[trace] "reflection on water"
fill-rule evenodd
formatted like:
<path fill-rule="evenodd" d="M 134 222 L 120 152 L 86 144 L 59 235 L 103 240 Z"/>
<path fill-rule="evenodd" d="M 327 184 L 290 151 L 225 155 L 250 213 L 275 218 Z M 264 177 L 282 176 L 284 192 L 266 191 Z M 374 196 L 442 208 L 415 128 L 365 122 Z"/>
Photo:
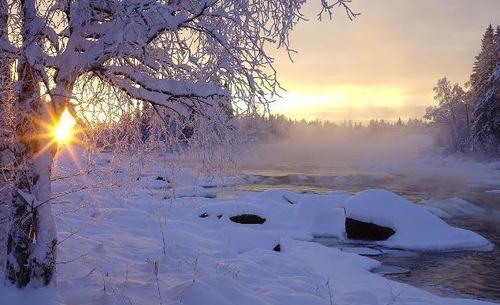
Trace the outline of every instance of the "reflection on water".
<path fill-rule="evenodd" d="M 500 300 L 500 286 L 498 282 L 499 276 L 499 262 L 496 257 L 499 253 L 490 253 L 471 251 L 467 252 L 435 253 L 419 253 L 414 256 L 400 256 L 382 255 L 375 258 L 386 265 L 407 268 L 411 272 L 403 274 L 388 275 L 388 277 L 416 286 L 421 287 L 434 293 L 445 296 L 472 296 L 482 298 L 489 300 Z"/>
<path fill-rule="evenodd" d="M 445 296 L 467 296 L 496 301 L 500 301 L 500 194 L 488 192 L 489 188 L 468 185 L 466 179 L 458 176 L 428 175 L 411 173 L 403 174 L 392 174 L 384 172 L 367 172 L 332 169 L 301 168 L 294 172 L 287 169 L 267 170 L 246 169 L 248 184 L 241 186 L 242 190 L 256 191 L 277 188 L 281 188 L 304 192 L 321 192 L 337 190 L 356 192 L 370 188 L 383 188 L 394 192 L 414 202 L 419 202 L 430 199 L 445 199 L 458 196 L 484 209 L 485 213 L 446 219 L 451 225 L 475 231 L 487 238 L 495 244 L 495 249 L 490 252 L 465 251 L 446 253 L 411 253 L 411 255 L 400 255 L 386 254 L 372 256 L 388 266 L 395 266 L 411 271 L 386 276 L 430 291 Z M 330 176 L 326 173 L 336 173 Z M 338 246 L 334 243 L 330 246 Z"/>

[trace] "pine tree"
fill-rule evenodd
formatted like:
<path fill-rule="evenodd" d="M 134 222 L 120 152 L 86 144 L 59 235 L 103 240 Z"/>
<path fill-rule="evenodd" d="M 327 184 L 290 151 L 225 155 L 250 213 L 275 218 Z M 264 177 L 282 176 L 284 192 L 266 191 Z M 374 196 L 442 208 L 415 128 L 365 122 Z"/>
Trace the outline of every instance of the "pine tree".
<path fill-rule="evenodd" d="M 493 72 L 495 68 L 496 62 L 498 59 L 498 53 L 495 46 L 495 36 L 497 36 L 491 24 L 487 28 L 482 39 L 482 44 L 480 53 L 476 56 L 470 81 L 471 89 L 473 92 L 473 103 L 477 103 L 484 91 L 485 86 Z"/>
<path fill-rule="evenodd" d="M 492 45 L 490 45 L 491 50 L 482 50 L 482 53 L 492 54 L 492 60 L 494 64 L 494 68 L 489 75 L 485 73 L 483 77 L 487 77 L 485 80 L 481 79 L 479 84 L 482 86 L 477 88 L 472 92 L 475 99 L 474 120 L 472 127 L 472 135 L 473 149 L 496 154 L 500 154 L 500 26 L 498 26 L 492 40 Z"/>
<path fill-rule="evenodd" d="M 500 57 L 500 25 L 498 25 L 496 29 L 495 35 L 494 38 L 494 42 L 495 48 L 497 55 L 497 59 L 499 55 Z"/>

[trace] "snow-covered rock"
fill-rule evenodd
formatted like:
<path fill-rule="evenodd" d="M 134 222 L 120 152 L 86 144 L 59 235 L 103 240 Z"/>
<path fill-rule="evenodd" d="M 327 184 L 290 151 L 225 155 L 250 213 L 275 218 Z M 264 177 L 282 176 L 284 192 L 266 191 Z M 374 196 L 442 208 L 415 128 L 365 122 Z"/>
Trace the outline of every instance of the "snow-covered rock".
<path fill-rule="evenodd" d="M 265 223 L 266 219 L 258 215 L 252 214 L 242 214 L 238 215 L 230 216 L 229 219 L 233 222 L 241 224 L 261 224 Z"/>
<path fill-rule="evenodd" d="M 377 241 L 386 240 L 396 232 L 392 228 L 388 227 L 381 226 L 377 224 L 362 221 L 347 217 L 345 223 L 345 227 L 348 238 L 352 239 L 372 241 Z"/>
<path fill-rule="evenodd" d="M 489 249 L 492 245 L 488 240 L 473 232 L 451 226 L 438 217 L 429 212 L 427 209 L 412 203 L 403 198 L 391 192 L 379 189 L 373 189 L 358 193 L 358 194 L 346 200 L 346 212 L 348 217 L 365 222 L 372 223 L 394 229 L 396 233 L 386 240 L 377 242 L 381 245 L 389 247 L 413 250 L 435 250 L 480 249 Z"/>

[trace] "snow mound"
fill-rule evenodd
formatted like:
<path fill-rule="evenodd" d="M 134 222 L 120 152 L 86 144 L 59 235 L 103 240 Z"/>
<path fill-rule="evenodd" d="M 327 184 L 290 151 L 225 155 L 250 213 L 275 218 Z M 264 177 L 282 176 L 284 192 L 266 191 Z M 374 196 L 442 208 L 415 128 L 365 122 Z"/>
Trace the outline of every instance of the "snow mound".
<path fill-rule="evenodd" d="M 308 194 L 304 194 L 297 205 L 294 208 L 292 216 L 292 222 L 294 226 L 301 227 L 313 235 L 316 236 L 343 238 L 345 230 L 345 215 L 343 207 L 346 197 L 343 195 L 330 195 Z"/>
<path fill-rule="evenodd" d="M 58 299 L 54 285 L 50 285 L 49 287 L 39 288 L 32 288 L 18 289 L 13 286 L 9 283 L 5 282 L 0 285 L 0 304 L 17 305 L 40 305 L 42 299 L 44 305 L 57 305 L 61 304 Z M 0 276 L 4 276 L 1 273 Z"/>
<path fill-rule="evenodd" d="M 285 203 L 292 204 L 296 204 L 300 199 L 301 195 L 291 191 L 278 189 L 273 189 L 275 190 L 268 190 L 263 192 L 255 193 L 255 198 L 261 199 L 272 200 Z"/>
<path fill-rule="evenodd" d="M 243 199 L 223 201 L 201 204 L 196 213 L 203 223 L 210 224 L 214 227 L 220 227 L 224 225 L 241 226 L 230 222 L 229 217 L 237 215 L 254 214 L 266 219 L 265 223 L 257 227 L 250 225 L 256 229 L 279 231 L 287 235 L 300 236 L 307 239 L 317 236 L 344 238 L 345 228 L 345 213 L 343 207 L 345 203 L 345 199 L 349 197 L 348 193 L 338 192 L 322 194 L 299 193 L 283 190 L 274 190 L 263 192 L 251 192 L 243 195 Z"/>
<path fill-rule="evenodd" d="M 420 206 L 413 204 L 405 199 L 391 192 L 379 189 L 373 189 L 361 192 L 356 195 L 351 197 L 346 200 L 346 211 L 347 217 L 361 221 L 376 224 L 394 229 L 396 233 L 386 240 L 377 243 L 384 246 L 410 250 L 431 250 L 435 251 L 454 250 L 477 249 L 489 250 L 492 246 L 488 240 L 473 232 L 451 226 L 438 217 L 434 215 L 426 209 Z"/>
<path fill-rule="evenodd" d="M 160 171 L 156 169 L 150 170 L 140 175 L 139 181 L 141 182 L 141 186 L 148 188 L 155 189 L 174 188 L 188 186 L 195 186 L 207 188 L 212 188 L 230 186 L 238 185 L 242 180 L 241 178 L 235 177 L 215 176 L 217 177 L 206 177 L 206 175 L 191 170 L 180 168 L 176 168 L 166 171 Z"/>
<path fill-rule="evenodd" d="M 215 231 L 212 235 L 216 240 L 223 242 L 227 245 L 226 250 L 236 253 L 242 253 L 258 249 L 265 250 L 271 250 L 280 243 L 280 234 L 264 231 L 260 231 L 245 227 L 226 227 Z"/>
<path fill-rule="evenodd" d="M 216 193 L 213 189 L 209 189 L 201 187 L 195 186 L 181 186 L 183 187 L 179 187 L 169 190 L 165 195 L 166 198 L 171 198 L 194 197 L 216 198 Z"/>

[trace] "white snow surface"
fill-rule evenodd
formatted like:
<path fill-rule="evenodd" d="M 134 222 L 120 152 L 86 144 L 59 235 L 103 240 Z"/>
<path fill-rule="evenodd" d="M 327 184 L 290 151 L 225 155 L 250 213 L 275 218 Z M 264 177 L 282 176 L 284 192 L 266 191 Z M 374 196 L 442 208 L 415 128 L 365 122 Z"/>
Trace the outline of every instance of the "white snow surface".
<path fill-rule="evenodd" d="M 437 250 L 437 251 L 465 249 L 482 249 L 489 250 L 492 246 L 488 240 L 473 232 L 451 226 L 424 208 L 408 201 L 406 199 L 386 190 L 376 189 L 359 192 L 361 193 L 346 199 L 346 213 L 348 217 L 358 220 L 391 228 L 395 230 L 395 234 L 385 241 L 377 242 L 380 244 L 389 247 L 410 250 Z"/>
<path fill-rule="evenodd" d="M 488 193 L 500 194 L 500 190 L 494 189 L 492 190 L 485 191 Z"/>
<path fill-rule="evenodd" d="M 479 216 L 484 215 L 488 212 L 486 210 L 463 199 L 455 197 L 451 198 L 438 200 L 436 199 L 426 200 L 421 202 L 426 209 L 437 216 L 444 219 L 449 218 L 458 217 Z"/>
<path fill-rule="evenodd" d="M 184 171 L 177 171 L 183 182 L 176 185 L 182 192 L 182 196 L 177 196 L 157 178 L 162 173 L 150 173 L 131 189 L 124 191 L 122 186 L 109 190 L 97 190 L 90 193 L 74 193 L 64 197 L 64 202 L 74 202 L 54 206 L 60 241 L 57 270 L 57 301 L 51 290 L 31 290 L 22 294 L 12 287 L 0 285 L 0 305 L 51 305 L 55 304 L 88 305 L 154 304 L 221 305 L 375 305 L 394 304 L 417 305 L 485 305 L 490 303 L 476 300 L 443 298 L 414 287 L 387 279 L 369 271 L 380 266 L 378 261 L 359 255 L 324 246 L 311 240 L 314 235 L 345 238 L 345 211 L 349 215 L 395 228 L 398 233 L 380 245 L 408 249 L 431 250 L 482 247 L 490 243 L 476 233 L 451 227 L 425 209 L 387 191 L 379 190 L 368 190 L 353 196 L 343 192 L 334 192 L 322 194 L 304 194 L 281 190 L 262 192 L 235 191 L 230 198 L 212 198 L 219 188 L 204 189 L 200 184 L 193 188 L 191 175 Z M 229 217 L 243 213 L 259 215 L 267 220 L 261 225 L 243 225 L 230 222 Z M 64 190 L 67 186 L 63 180 L 54 184 L 54 189 Z M 281 247 L 281 253 L 272 250 L 278 243 Z M 86 177 L 81 181 L 89 181 L 93 177 Z M 205 213 L 207 217 L 198 217 Z"/>
<path fill-rule="evenodd" d="M 15 288 L 8 283 L 3 283 L 0 286 L 0 304 L 4 305 L 23 305 L 60 304 L 56 292 L 55 288 L 51 285 L 45 288 L 31 289 L 30 288 L 21 290 Z"/>

